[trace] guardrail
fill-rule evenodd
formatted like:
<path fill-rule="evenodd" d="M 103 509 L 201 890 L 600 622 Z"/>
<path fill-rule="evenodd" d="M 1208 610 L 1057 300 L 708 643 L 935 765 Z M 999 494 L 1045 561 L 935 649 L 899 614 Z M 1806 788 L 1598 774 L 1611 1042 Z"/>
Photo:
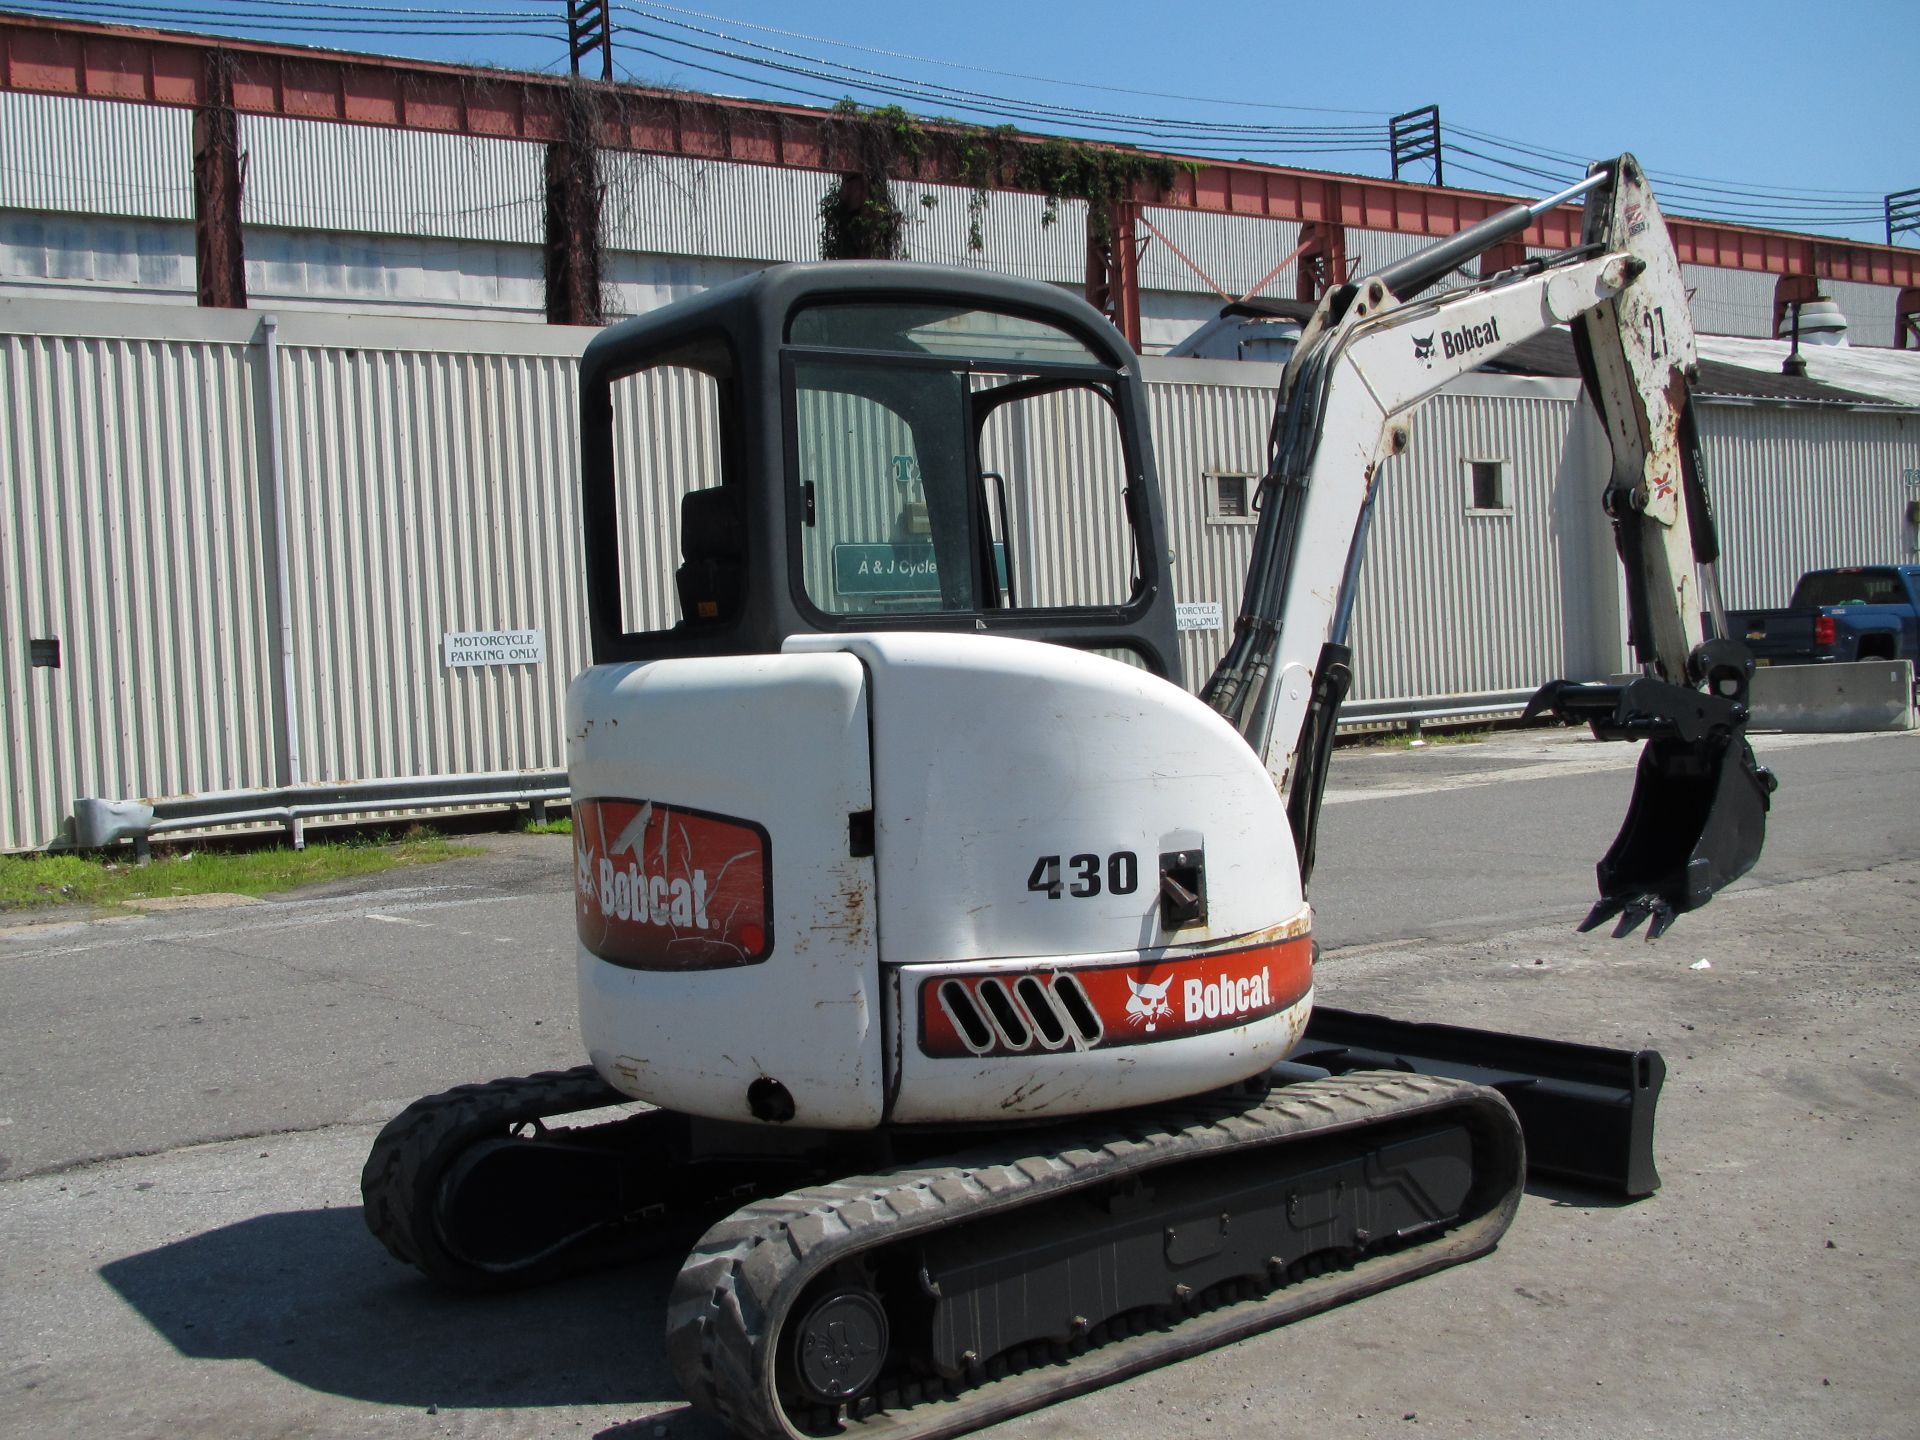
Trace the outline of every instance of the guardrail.
<path fill-rule="evenodd" d="M 543 820 L 546 805 L 565 805 L 571 800 L 566 772 L 553 770 L 321 783 L 137 799 L 79 798 L 55 849 L 103 849 L 130 842 L 139 857 L 146 857 L 152 837 L 183 832 L 201 832 L 233 826 L 275 824 L 285 826 L 296 849 L 304 842 L 303 828 L 306 821 L 342 816 L 518 805 L 531 806 L 536 822 Z M 1533 691 L 1513 691 L 1415 700 L 1395 699 L 1348 703 L 1339 720 L 1343 728 L 1519 716 Z"/>
<path fill-rule="evenodd" d="M 566 773 L 558 770 L 376 780 L 217 792 L 142 800 L 114 800 L 86 797 L 76 800 L 70 828 L 56 848 L 101 849 L 129 840 L 144 859 L 152 835 L 260 823 L 284 823 L 296 847 L 303 843 L 301 831 L 304 821 L 335 816 L 482 806 L 531 805 L 536 821 L 543 820 L 546 804 L 567 802 L 570 795 Z"/>

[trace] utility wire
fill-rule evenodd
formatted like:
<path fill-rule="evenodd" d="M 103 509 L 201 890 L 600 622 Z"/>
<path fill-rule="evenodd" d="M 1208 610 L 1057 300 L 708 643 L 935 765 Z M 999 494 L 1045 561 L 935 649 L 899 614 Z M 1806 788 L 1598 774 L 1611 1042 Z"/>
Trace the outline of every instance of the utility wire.
<path fill-rule="evenodd" d="M 1787 187 L 1761 187 L 1674 171 L 1649 169 L 1647 173 L 1655 180 L 1697 182 L 1704 188 L 1726 188 L 1735 193 L 1783 198 L 1830 196 L 1874 200 L 1881 198 L 1877 192 Z M 1450 122 L 1444 127 L 1448 134 L 1466 136 L 1501 148 L 1547 160 L 1565 162 L 1581 175 L 1591 158 L 1517 141 Z"/>
<path fill-rule="evenodd" d="M 1130 88 L 1094 82 L 1008 71 L 822 37 L 672 5 L 653 3 L 646 8 L 655 11 L 665 11 L 763 33 L 886 58 L 1011 79 L 1149 98 L 1241 108 L 1366 116 L 1378 120 L 1388 120 L 1393 112 L 1225 99 Z"/>
<path fill-rule="evenodd" d="M 1266 127 L 1117 114 L 995 95 L 984 95 L 859 69 L 850 74 L 756 56 L 623 24 L 615 32 L 642 35 L 653 42 L 831 83 L 845 83 L 873 93 L 949 105 L 969 111 L 1073 123 L 1086 127 L 1131 134 L 1152 134 L 1164 139 L 1196 139 L 1224 143 L 1271 139 L 1291 141 L 1324 138 L 1332 142 L 1348 141 L 1357 149 L 1378 150 L 1381 133 L 1373 127 Z"/>
<path fill-rule="evenodd" d="M 636 5 L 614 4 L 612 10 L 649 19 L 664 24 L 795 61 L 827 66 L 855 77 L 917 88 L 939 97 L 989 101 L 1003 105 L 1023 105 L 1069 117 L 1098 119 L 1103 122 L 1127 121 L 1146 126 L 1166 126 L 1198 131 L 1216 131 L 1232 135 L 1345 136 L 1368 139 L 1377 145 L 1381 131 L 1379 125 L 1315 126 L 1291 126 L 1182 119 L 1104 111 L 972 92 L 902 77 L 738 38 L 719 31 L 651 15 Z M 728 52 L 756 64 L 754 57 Z M 655 35 L 657 39 L 674 43 L 668 37 Z"/>
<path fill-rule="evenodd" d="M 1178 94 L 1002 70 L 843 41 L 653 0 L 609 5 L 612 46 L 663 64 L 830 106 L 847 99 L 847 92 L 974 117 L 979 123 L 1014 121 L 1105 141 L 1189 148 L 1196 154 L 1252 157 L 1380 156 L 1385 147 L 1384 112 L 1289 105 Z M 533 9 L 527 0 L 469 8 L 343 0 L 244 0 L 216 9 L 211 0 L 179 6 L 156 0 L 0 0 L 23 12 L 60 18 L 170 24 L 192 29 L 241 28 L 280 34 L 543 40 L 565 47 L 564 14 L 555 0 Z M 1649 169 L 1668 208 L 1740 223 L 1833 228 L 1881 224 L 1884 196 L 1871 192 L 1746 184 L 1710 177 Z M 1377 123 L 1275 124 L 1138 113 L 995 94 L 831 59 L 796 47 L 753 40 L 737 33 L 746 30 L 782 41 L 1036 84 L 1247 110 L 1308 112 L 1369 117 Z M 1503 187 L 1557 186 L 1584 173 L 1589 158 L 1451 123 L 1443 127 L 1442 148 L 1451 168 Z"/>
<path fill-rule="evenodd" d="M 1264 143 L 1248 143 L 1257 137 L 1221 137 L 1210 132 L 1174 128 L 1187 122 L 1164 121 L 1148 126 L 1120 117 L 1097 119 L 1092 114 L 1063 116 L 1053 107 L 994 96 L 975 99 L 958 92 L 931 88 L 912 82 L 885 83 L 863 80 L 855 88 L 891 98 L 948 105 L 962 112 L 1000 118 L 1013 117 L 1048 124 L 1072 123 L 1080 132 L 1098 132 L 1100 138 L 1111 139 L 1147 135 L 1159 142 L 1184 141 L 1259 153 L 1301 155 L 1344 153 L 1365 154 L 1378 153 L 1380 139 L 1362 134 L 1319 141 L 1277 135 Z M 675 63 L 753 83 L 749 77 L 699 61 L 671 57 L 622 37 L 637 34 L 655 43 L 832 84 L 845 83 L 846 77 L 817 69 L 757 57 L 624 25 L 615 28 L 615 43 Z M 803 91 L 817 98 L 823 98 L 818 91 Z"/>
<path fill-rule="evenodd" d="M 318 4 L 287 4 L 263 11 L 274 0 L 254 0 L 248 5 L 216 10 L 169 4 L 142 4 L 135 0 L 6 0 L 18 12 L 53 18 L 144 24 L 160 23 L 200 30 L 217 25 L 227 34 L 238 25 L 258 32 L 368 36 L 443 36 L 447 38 L 475 38 L 495 36 L 546 37 L 565 45 L 564 31 L 551 14 L 497 11 L 432 11 L 398 7 L 354 6 L 352 14 L 339 14 L 340 7 Z"/>
<path fill-rule="evenodd" d="M 1765 197 L 1748 202 L 1730 201 L 1711 195 L 1700 195 L 1681 185 L 1669 184 L 1660 186 L 1663 208 L 1675 213 L 1690 213 L 1699 218 L 1725 220 L 1734 223 L 1777 225 L 1796 227 L 1876 224 L 1883 219 L 1883 210 L 1865 210 L 1857 199 L 1850 206 L 1834 202 L 1768 201 Z M 1558 185 L 1567 177 L 1491 156 L 1472 148 L 1443 142 L 1443 149 L 1449 157 L 1468 156 L 1494 164 L 1533 180 Z M 1514 184 L 1512 174 L 1490 171 L 1450 159 L 1455 168 L 1506 185 Z"/>

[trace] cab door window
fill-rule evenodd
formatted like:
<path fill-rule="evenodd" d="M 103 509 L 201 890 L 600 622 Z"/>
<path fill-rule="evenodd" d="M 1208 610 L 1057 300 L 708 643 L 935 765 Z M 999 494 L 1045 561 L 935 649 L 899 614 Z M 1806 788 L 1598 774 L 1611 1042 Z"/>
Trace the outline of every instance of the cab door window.
<path fill-rule="evenodd" d="M 1137 553 L 1129 506 L 1129 461 L 1115 399 L 1113 377 L 1076 338 L 1043 322 L 940 305 L 821 304 L 798 312 L 789 325 L 788 382 L 802 591 L 810 606 L 830 616 L 868 616 L 1123 608 L 1137 595 Z"/>
<path fill-rule="evenodd" d="M 1020 608 L 1059 609 L 1120 607 L 1133 598 L 1137 573 L 1135 541 L 1129 513 L 1127 460 L 1113 400 L 1105 385 L 1004 376 L 1000 384 L 975 392 L 975 407 L 984 412 L 977 446 L 997 541 L 1011 558 L 1016 591 L 1012 602 Z"/>
<path fill-rule="evenodd" d="M 944 367 L 886 367 L 869 364 L 802 361 L 793 366 L 798 497 L 804 590 L 811 604 L 833 616 L 969 612 L 982 607 L 976 577 L 980 525 L 977 485 L 970 481 L 969 445 L 963 427 L 965 377 Z"/>

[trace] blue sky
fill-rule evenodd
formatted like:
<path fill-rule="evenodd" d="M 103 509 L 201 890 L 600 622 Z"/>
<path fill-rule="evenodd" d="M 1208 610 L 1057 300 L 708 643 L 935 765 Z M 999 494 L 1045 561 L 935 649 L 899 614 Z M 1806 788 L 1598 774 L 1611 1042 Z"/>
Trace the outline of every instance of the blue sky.
<path fill-rule="evenodd" d="M 1771 0 L 1446 5 L 1439 0 L 1300 5 L 1214 0 L 1040 4 L 1010 0 L 907 6 L 896 0 L 692 0 L 680 5 L 613 0 L 619 76 L 691 89 L 813 103 L 840 95 L 1034 129 L 1129 139 L 1177 152 L 1233 156 L 1366 174 L 1387 174 L 1386 117 L 1437 103 L 1448 142 L 1447 181 L 1512 194 L 1541 194 L 1586 159 L 1633 150 L 1654 174 L 1668 210 L 1882 240 L 1881 196 L 1920 185 L 1920 91 L 1911 74 L 1920 49 L 1920 0 L 1866 0 L 1824 5 Z M 554 71 L 566 68 L 560 0 L 0 0 L 2 6 L 172 28 L 204 28 L 326 46 Z M 1036 104 L 1089 113 L 1043 119 L 1008 108 Z M 883 92 L 900 84 L 944 89 L 905 100 Z M 1126 116 L 1179 122 L 1157 132 Z M 828 72 L 828 78 L 778 71 L 768 64 Z"/>

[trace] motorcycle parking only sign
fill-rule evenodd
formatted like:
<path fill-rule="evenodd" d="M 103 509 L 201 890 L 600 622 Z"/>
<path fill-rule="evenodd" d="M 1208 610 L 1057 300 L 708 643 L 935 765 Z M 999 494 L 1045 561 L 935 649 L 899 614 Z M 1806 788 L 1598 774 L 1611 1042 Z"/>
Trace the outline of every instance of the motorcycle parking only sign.
<path fill-rule="evenodd" d="M 536 629 L 505 631 L 443 632 L 443 665 L 448 669 L 508 664 L 541 664 L 545 660 L 543 631 Z"/>

